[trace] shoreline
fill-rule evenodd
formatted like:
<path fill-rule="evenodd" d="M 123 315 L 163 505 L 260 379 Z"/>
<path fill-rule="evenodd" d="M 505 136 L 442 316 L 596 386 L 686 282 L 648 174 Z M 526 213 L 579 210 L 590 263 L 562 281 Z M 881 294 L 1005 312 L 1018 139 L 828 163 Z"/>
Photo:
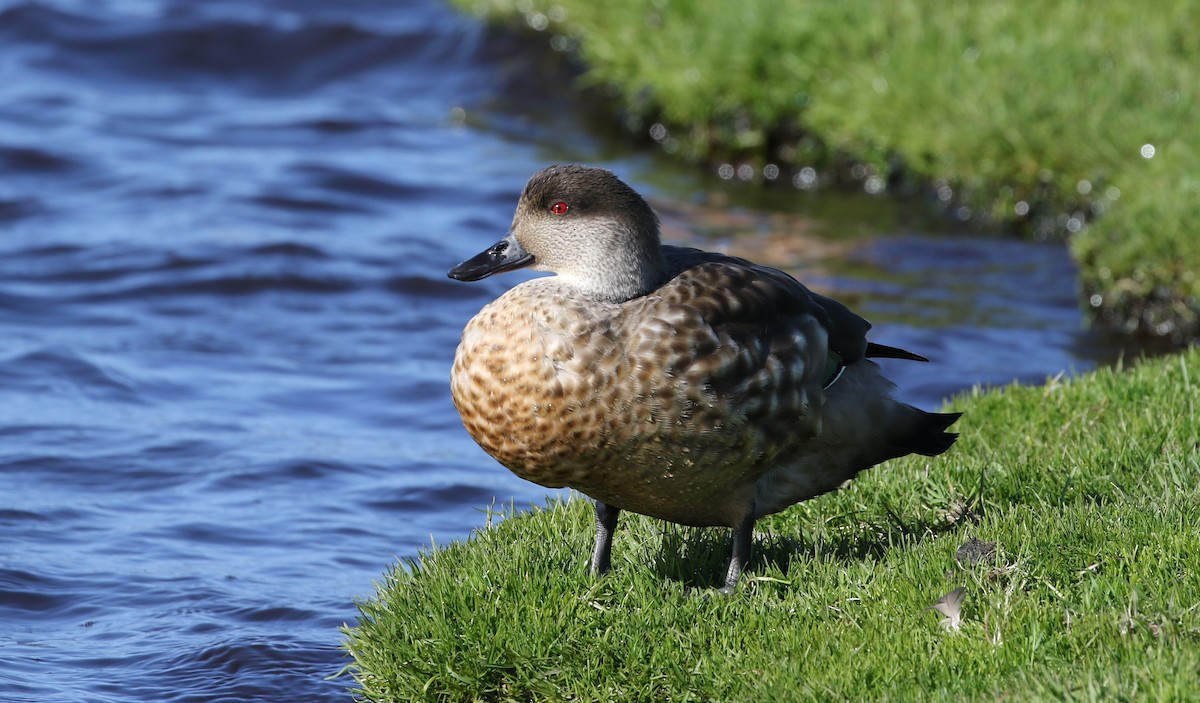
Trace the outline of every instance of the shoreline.
<path fill-rule="evenodd" d="M 812 168 L 818 186 L 825 172 L 813 165 L 826 149 L 830 171 L 844 171 L 865 189 L 871 177 L 883 182 L 880 193 L 929 188 L 939 204 L 971 208 L 970 226 L 1019 228 L 1020 202 L 1030 223 L 1043 215 L 1057 230 L 1025 235 L 1066 238 L 1082 268 L 1081 303 L 1099 328 L 1132 338 L 1145 335 L 1183 350 L 1066 379 L 967 391 L 947 401 L 945 409 L 963 412 L 956 446 L 934 461 L 917 455 L 884 462 L 842 488 L 764 519 L 756 532 L 749 573 L 732 597 L 717 594 L 728 557 L 728 530 L 679 528 L 644 516 L 624 514 L 614 542 L 614 571 L 597 579 L 587 571 L 595 527 L 589 500 L 554 501 L 530 510 L 491 512 L 469 539 L 430 547 L 397 562 L 346 627 L 344 650 L 352 658 L 341 673 L 359 701 L 1200 699 L 1200 554 L 1195 485 L 1200 478 L 1195 428 L 1200 425 L 1200 285 L 1188 265 L 1200 261 L 1200 239 L 1189 230 L 1200 219 L 1200 154 L 1181 141 L 1129 134 L 1130 172 L 1109 171 L 1113 161 L 1071 162 L 1072 143 L 1055 152 L 1055 167 L 991 154 L 991 167 L 965 165 L 956 158 L 970 134 L 946 135 L 946 149 L 918 160 L 920 151 L 857 132 L 836 133 L 784 169 L 770 155 L 783 146 L 754 124 L 769 124 L 769 113 L 742 122 L 716 144 L 733 144 L 732 178 L 760 179 L 770 163 L 791 174 Z M 685 0 L 619 1 L 592 9 L 576 0 L 480 0 L 503 21 L 560 36 L 558 50 L 578 54 L 592 69 L 580 80 L 598 90 L 611 90 L 614 120 L 642 116 L 641 132 L 664 148 L 681 125 L 716 124 L 724 118 L 718 109 L 707 123 L 652 105 L 668 86 L 614 78 L 627 70 L 630 77 L 645 68 L 621 63 L 631 49 L 646 47 L 644 29 L 670 25 L 665 8 L 683 8 L 698 31 L 726 7 L 693 5 Z M 848 3 L 817 8 L 866 33 L 896 28 Z M 960 620 L 949 623 L 930 607 L 949 594 L 964 588 Z M 587 48 L 591 37 L 624 27 L 610 54 Z M 673 149 L 696 163 L 722 163 L 691 152 L 681 138 Z M 1072 18 L 1032 15 L 1030 21 L 1058 27 Z M 781 0 L 753 0 L 744 7 L 783 8 Z M 1112 21 L 1119 7 L 1087 6 Z M 891 12 L 915 8 L 908 0 L 886 5 Z M 760 40 L 779 36 L 758 25 Z"/>
<path fill-rule="evenodd" d="M 1200 342 L 1200 276 L 1185 262 L 1200 262 L 1200 152 L 1194 127 L 1200 118 L 1200 91 L 1188 77 L 1200 56 L 1200 46 L 1183 28 L 1200 25 L 1200 8 L 1168 2 L 1130 18 L 1128 7 L 1112 1 L 1078 10 L 1056 9 L 1054 26 L 1026 7 L 938 12 L 942 6 L 915 0 L 884 5 L 811 6 L 805 17 L 772 0 L 758 0 L 733 8 L 681 1 L 646 4 L 625 0 L 599 7 L 576 0 L 452 0 L 455 4 L 507 29 L 539 36 L 584 67 L 575 87 L 595 94 L 630 138 L 718 172 L 722 178 L 804 189 L 849 185 L 875 195 L 919 193 L 965 229 L 1003 229 L 1038 239 L 1065 239 L 1080 267 L 1080 306 L 1096 329 L 1155 347 L 1184 347 Z"/>
<path fill-rule="evenodd" d="M 970 391 L 952 399 L 946 409 L 964 411 L 955 448 L 935 460 L 914 456 L 885 462 L 839 489 L 764 519 L 757 528 L 749 572 L 733 596 L 718 594 L 728 556 L 728 529 L 682 528 L 631 513 L 623 514 L 614 542 L 612 572 L 597 579 L 587 569 L 595 526 L 590 500 L 576 498 L 526 510 L 491 511 L 469 539 L 430 547 L 388 569 L 374 596 L 359 603 L 359 622 L 344 629 L 344 648 L 352 658 L 343 672 L 360 701 L 856 700 L 1132 699 L 1195 700 L 1200 694 L 1200 542 L 1195 526 L 1200 348 L 1123 369 L 1103 369 L 1073 379 L 1050 378 L 1045 385 Z M 929 606 L 957 587 L 966 590 L 959 629 L 945 629 Z"/>

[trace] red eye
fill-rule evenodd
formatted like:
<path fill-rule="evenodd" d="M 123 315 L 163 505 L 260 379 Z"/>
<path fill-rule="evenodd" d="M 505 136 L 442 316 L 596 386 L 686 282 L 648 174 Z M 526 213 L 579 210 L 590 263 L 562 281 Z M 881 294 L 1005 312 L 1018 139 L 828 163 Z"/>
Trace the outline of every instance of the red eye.
<path fill-rule="evenodd" d="M 568 210 L 568 206 L 565 202 L 559 201 L 552 205 L 550 209 L 554 214 L 561 215 L 565 214 Z"/>

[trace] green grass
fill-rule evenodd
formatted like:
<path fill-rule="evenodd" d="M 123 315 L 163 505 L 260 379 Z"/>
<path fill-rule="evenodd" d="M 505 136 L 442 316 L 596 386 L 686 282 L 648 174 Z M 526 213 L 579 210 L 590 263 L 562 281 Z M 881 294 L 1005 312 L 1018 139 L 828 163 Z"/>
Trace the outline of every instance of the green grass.
<path fill-rule="evenodd" d="M 1164 336 L 1180 344 L 1200 337 L 1200 128 L 1200 31 L 1200 4 L 1187 0 L 1138 4 L 1119 0 L 1043 3 L 1026 0 L 986 3 L 948 3 L 935 0 L 842 1 L 751 0 L 735 3 L 694 0 L 455 0 L 460 6 L 554 32 L 554 45 L 578 54 L 587 68 L 580 84 L 602 87 L 631 130 L 654 134 L 665 150 L 694 160 L 752 165 L 757 179 L 768 162 L 782 168 L 782 181 L 806 166 L 878 189 L 883 183 L 918 182 L 946 199 L 947 210 L 975 221 L 1011 223 L 1040 237 L 1069 236 L 1081 266 L 1081 299 L 1101 325 L 1123 333 Z M 1143 158 L 1143 146 L 1153 145 L 1153 158 Z"/>
<path fill-rule="evenodd" d="M 579 499 L 508 517 L 477 531 L 469 541 L 428 551 L 390 571 L 375 598 L 362 603 L 359 624 L 345 632 L 359 697 L 376 701 L 708 701 L 889 700 L 1195 700 L 1200 698 L 1200 478 L 1200 349 L 1121 371 L 1103 370 L 1072 380 L 965 394 L 948 405 L 962 411 L 959 443 L 944 457 L 896 459 L 868 472 L 846 489 L 805 503 L 760 522 L 751 569 L 733 597 L 717 594 L 728 555 L 728 530 L 679 528 L 625 513 L 615 539 L 613 573 L 596 579 L 586 570 L 593 535 L 590 504 Z M 960 585 L 967 590 L 960 630 L 944 631 L 928 605 Z M 971 537 L 997 543 L 994 558 L 975 564 L 958 563 L 955 551 Z"/>

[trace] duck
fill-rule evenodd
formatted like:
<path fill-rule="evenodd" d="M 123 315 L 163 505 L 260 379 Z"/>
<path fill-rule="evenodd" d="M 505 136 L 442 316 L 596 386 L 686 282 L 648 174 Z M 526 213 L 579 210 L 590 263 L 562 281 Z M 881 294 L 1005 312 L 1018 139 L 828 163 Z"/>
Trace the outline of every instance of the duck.
<path fill-rule="evenodd" d="M 624 510 L 687 526 L 731 528 L 733 540 L 722 592 L 733 593 L 750 557 L 756 521 L 840 487 L 861 472 L 887 460 L 911 454 L 937 456 L 950 449 L 958 434 L 947 431 L 961 413 L 929 413 L 894 398 L 895 387 L 872 358 L 891 358 L 927 362 L 924 356 L 867 340 L 870 323 L 836 300 L 814 293 L 785 271 L 724 254 L 662 243 L 658 216 L 644 198 L 609 170 L 577 164 L 552 165 L 535 173 L 521 192 L 510 228 L 497 243 L 448 270 L 449 278 L 468 283 L 520 268 L 554 274 L 520 282 L 481 309 L 465 326 L 451 368 L 451 397 L 468 434 L 492 458 L 521 478 L 549 488 L 570 488 L 595 500 L 596 533 L 589 569 L 596 574 L 608 573 L 619 514 Z"/>

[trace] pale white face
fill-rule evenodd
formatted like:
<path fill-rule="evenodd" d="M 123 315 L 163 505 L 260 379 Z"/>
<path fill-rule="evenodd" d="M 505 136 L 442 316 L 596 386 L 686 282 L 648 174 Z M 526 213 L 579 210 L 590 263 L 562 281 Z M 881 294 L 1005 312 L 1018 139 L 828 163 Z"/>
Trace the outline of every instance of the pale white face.
<path fill-rule="evenodd" d="M 607 215 L 575 215 L 569 211 L 563 215 L 548 214 L 529 207 L 521 207 L 513 221 L 513 231 L 521 245 L 536 258 L 533 269 L 552 272 L 564 277 L 586 277 L 603 268 L 614 258 L 620 258 L 623 251 L 630 247 L 625 243 L 639 236 L 627 224 Z"/>

